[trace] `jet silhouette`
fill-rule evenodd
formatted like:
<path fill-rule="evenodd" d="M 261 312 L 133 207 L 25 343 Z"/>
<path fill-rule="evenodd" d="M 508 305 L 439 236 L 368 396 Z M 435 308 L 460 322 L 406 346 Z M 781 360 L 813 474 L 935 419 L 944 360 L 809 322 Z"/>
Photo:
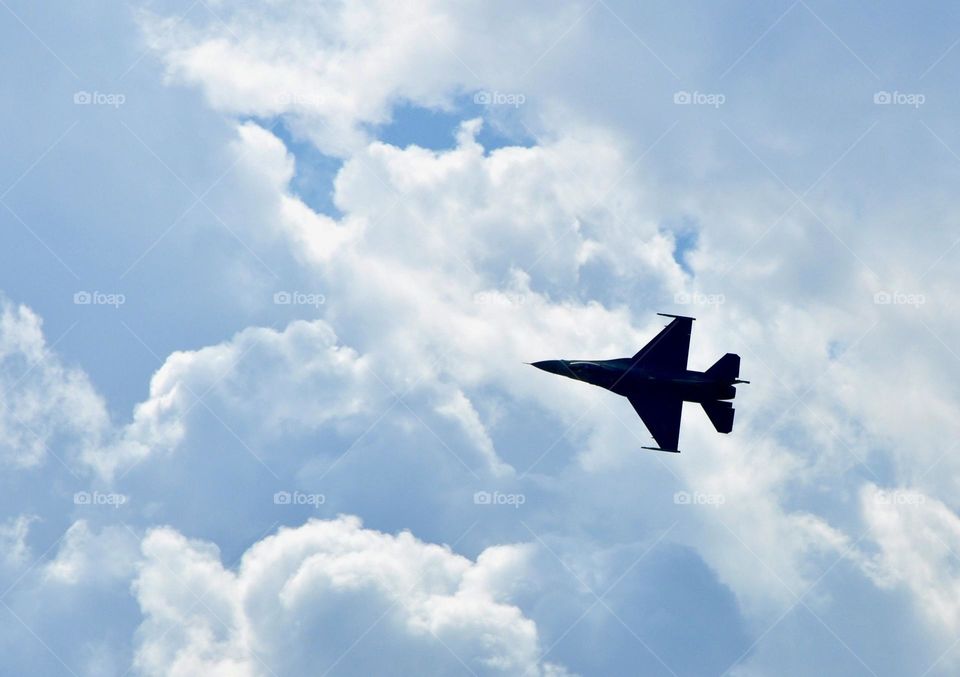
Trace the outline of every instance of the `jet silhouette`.
<path fill-rule="evenodd" d="M 723 433 L 732 432 L 734 416 L 732 401 L 736 394 L 735 384 L 750 382 L 739 379 L 740 356 L 728 352 L 704 372 L 690 371 L 687 367 L 692 322 L 695 318 L 658 313 L 673 320 L 633 357 L 607 360 L 550 360 L 531 363 L 539 369 L 605 388 L 628 399 L 659 446 L 642 448 L 677 453 L 683 401 L 700 403 L 717 431 Z"/>

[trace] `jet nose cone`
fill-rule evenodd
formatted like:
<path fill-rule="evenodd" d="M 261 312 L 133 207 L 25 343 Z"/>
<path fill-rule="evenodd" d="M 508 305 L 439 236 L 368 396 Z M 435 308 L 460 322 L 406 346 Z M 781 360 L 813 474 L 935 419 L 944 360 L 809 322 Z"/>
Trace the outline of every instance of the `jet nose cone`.
<path fill-rule="evenodd" d="M 562 360 L 545 360 L 547 361 L 542 361 L 531 363 L 532 366 L 547 372 L 560 375 L 569 375 L 569 369 L 564 365 Z"/>

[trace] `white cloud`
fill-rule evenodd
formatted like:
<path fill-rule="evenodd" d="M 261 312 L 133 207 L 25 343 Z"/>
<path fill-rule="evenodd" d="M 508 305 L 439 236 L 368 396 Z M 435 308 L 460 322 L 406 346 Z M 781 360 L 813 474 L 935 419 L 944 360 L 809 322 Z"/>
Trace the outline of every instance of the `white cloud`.
<path fill-rule="evenodd" d="M 143 540 L 144 563 L 133 588 L 146 618 L 138 631 L 136 666 L 147 675 L 228 674 L 232 675 L 293 674 L 336 668 L 337 674 L 412 673 L 429 663 L 431 674 L 461 674 L 465 667 L 476 674 L 565 675 L 558 666 L 540 664 L 537 627 L 509 602 L 510 580 L 526 558 L 524 546 L 499 546 L 483 552 L 475 563 L 443 547 L 420 541 L 406 531 L 395 536 L 363 528 L 358 518 L 343 517 L 330 521 L 313 520 L 296 529 L 283 529 L 255 544 L 245 553 L 237 569 L 224 568 L 214 545 L 188 540 L 171 528 L 153 529 Z"/>
<path fill-rule="evenodd" d="M 575 350 L 613 353 L 624 348 L 611 337 L 637 335 L 624 308 L 609 310 L 596 303 L 550 302 L 549 291 L 535 291 L 533 285 L 564 290 L 590 260 L 580 255 L 585 248 L 623 268 L 639 258 L 650 264 L 636 275 L 669 288 L 681 284 L 682 274 L 670 254 L 672 243 L 651 224 L 629 234 L 619 229 L 618 216 L 598 207 L 596 198 L 616 183 L 624 168 L 609 139 L 596 138 L 543 148 L 505 148 L 487 155 L 474 138 L 480 121 L 463 124 L 456 149 L 437 153 L 414 147 L 403 149 L 377 143 L 347 162 L 336 181 L 335 199 L 346 215 L 338 222 L 314 212 L 288 191 L 294 164 L 279 139 L 251 122 L 238 126 L 237 167 L 254 192 L 260 194 L 261 218 L 286 237 L 307 268 L 316 271 L 325 296 L 324 310 L 352 332 L 363 353 L 340 345 L 326 321 L 295 322 L 282 331 L 249 328 L 222 345 L 173 353 L 152 378 L 149 399 L 139 404 L 115 443 L 84 456 L 105 478 L 155 453 L 177 447 L 188 433 L 187 414 L 210 407 L 226 416 L 228 427 L 257 435 L 278 433 L 285 428 L 316 429 L 331 420 L 378 413 L 379 404 L 415 386 L 432 394 L 434 412 L 458 423 L 476 453 L 496 475 L 508 472 L 465 389 L 493 381 L 530 397 L 538 390 L 517 373 L 516 365 L 548 351 Z M 497 253 L 506 241 L 518 259 L 505 264 Z M 574 167 L 585 152 L 602 159 L 585 168 Z M 572 412 L 577 401 L 545 399 Z M 624 192 L 620 212 L 625 219 L 632 201 Z M 383 203 L 398 202 L 383 215 Z M 595 244 L 600 238 L 612 242 L 602 248 Z"/>
<path fill-rule="evenodd" d="M 632 278 L 671 294 L 684 288 L 685 277 L 672 257 L 673 243 L 644 217 L 643 198 L 627 186 L 616 188 L 617 208 L 601 210 L 596 203 L 626 170 L 613 141 L 602 136 L 530 148 L 508 147 L 486 154 L 476 142 L 477 121 L 463 123 L 455 149 L 439 152 L 374 143 L 346 163 L 337 178 L 335 198 L 344 215 L 340 226 L 355 234 L 333 259 L 304 260 L 322 276 L 338 318 L 374 355 L 390 355 L 399 383 L 431 364 L 438 378 L 450 378 L 460 387 L 439 411 L 456 414 L 479 449 L 487 449 L 490 437 L 465 391 L 491 385 L 525 401 L 536 401 L 567 422 L 579 418 L 588 402 L 595 404 L 588 443 L 580 457 L 584 468 L 594 472 L 621 465 L 646 438 L 626 431 L 635 420 L 596 403 L 600 393 L 573 388 L 563 399 L 516 365 L 538 357 L 616 356 L 633 352 L 660 327 L 657 317 L 643 333 L 633 327 L 628 309 L 552 298 L 576 284 L 589 260 L 581 255 L 585 248 L 617 270 L 617 279 Z M 801 592 L 819 573 L 816 563 L 845 546 L 845 535 L 808 510 L 792 512 L 781 507 L 783 485 L 812 471 L 791 449 L 771 440 L 751 448 L 748 456 L 731 463 L 739 445 L 735 439 L 718 438 L 698 410 L 688 405 L 685 427 L 689 448 L 703 449 L 696 463 L 679 465 L 674 476 L 692 490 L 720 493 L 729 499 L 724 511 L 700 514 L 696 525 L 680 536 L 709 560 L 751 613 L 765 614 Z M 818 355 L 804 353 L 806 372 L 827 358 L 824 330 L 801 313 L 786 311 L 769 325 L 749 323 L 743 331 L 759 344 L 772 338 L 777 346 L 811 345 L 821 349 Z M 716 333 L 698 334 L 698 351 L 713 360 L 739 334 L 734 327 Z M 741 524 L 745 519 L 755 526 L 735 537 L 723 524 Z M 758 386 L 773 393 L 778 383 L 769 378 Z M 837 462 L 849 464 L 850 454 L 839 449 Z M 621 227 L 629 217 L 639 224 L 628 232 Z"/>
<path fill-rule="evenodd" d="M 311 228 L 286 216 L 286 210 L 265 211 L 260 219 L 278 227 L 326 295 L 325 310 L 359 349 L 390 356 L 391 369 L 402 371 L 401 380 L 420 377 L 430 364 L 451 370 L 459 383 L 474 384 L 480 378 L 512 378 L 516 362 L 557 350 L 616 354 L 639 347 L 640 333 L 630 328 L 627 310 L 570 298 L 579 281 L 596 273 L 626 275 L 670 298 L 683 287 L 684 275 L 672 257 L 673 242 L 641 211 L 642 199 L 617 183 L 629 167 L 609 138 L 586 131 L 579 140 L 561 140 L 550 146 L 502 148 L 487 154 L 475 140 L 478 120 L 463 123 L 455 149 L 439 152 L 374 143 L 347 161 L 336 177 L 334 200 L 344 214 L 337 224 L 324 217 Z M 242 126 L 236 153 L 252 188 L 270 184 L 287 197 L 291 162 L 278 139 L 249 123 Z M 616 195 L 615 208 L 600 206 L 605 194 Z M 515 379 L 515 386 L 529 389 L 529 379 Z M 495 351 L 502 359 L 490 360 Z"/>
<path fill-rule="evenodd" d="M 198 86 L 215 108 L 230 115 L 283 116 L 293 132 L 346 159 L 333 195 L 342 219 L 318 214 L 292 192 L 293 159 L 280 140 L 255 123 L 241 123 L 232 151 L 238 157 L 247 232 L 283 237 L 328 298 L 323 320 L 293 323 L 284 329 L 250 328 L 219 344 L 169 355 L 128 425 L 109 434 L 105 410 L 85 378 L 48 355 L 36 316 L 24 309 L 4 313 L 5 363 L 13 381 L 36 363 L 11 414 L 0 419 L 4 460 L 35 467 L 62 441 L 107 477 L 180 446 L 159 482 L 204 454 L 198 395 L 245 440 L 267 440 L 266 452 L 296 456 L 284 443 L 289 437 L 374 418 L 393 394 L 420 383 L 415 410 L 460 426 L 454 449 L 468 448 L 495 474 L 508 475 L 490 401 L 542 406 L 554 422 L 570 422 L 595 405 L 573 445 L 581 463 L 563 470 L 580 491 L 575 502 L 547 498 L 536 508 L 566 534 L 571 512 L 588 524 L 610 521 L 598 507 L 617 498 L 597 478 L 614 469 L 637 481 L 621 504 L 635 515 L 674 515 L 647 495 L 666 484 L 725 495 L 723 510 L 698 512 L 673 534 L 693 547 L 734 591 L 746 616 L 755 622 L 802 590 L 848 542 L 842 512 L 821 499 L 827 491 L 842 498 L 853 486 L 847 471 L 877 454 L 892 458 L 897 479 L 926 472 L 952 426 L 952 379 L 937 357 L 912 347 L 917 322 L 898 322 L 905 336 L 887 335 L 860 362 L 832 371 L 823 392 L 814 391 L 780 420 L 795 398 L 832 366 L 831 344 L 854 342 L 878 312 L 851 313 L 875 282 L 825 228 L 829 225 L 867 261 L 889 242 L 917 209 L 894 210 L 898 223 L 868 228 L 860 205 L 823 208 L 815 195 L 805 196 L 827 224 L 797 209 L 742 258 L 795 198 L 771 180 L 745 180 L 704 125 L 682 124 L 672 136 L 687 139 L 693 190 L 673 195 L 674 185 L 656 185 L 627 148 L 647 147 L 663 127 L 637 132 L 658 91 L 608 76 L 606 59 L 623 44 L 589 21 L 574 23 L 583 5 L 470 3 L 303 3 L 283 1 L 249 10 L 218 2 L 188 15 L 183 22 L 142 17 L 172 81 Z M 605 394 L 574 388 L 561 392 L 519 362 L 538 357 L 630 354 L 659 323 L 635 311 L 664 310 L 677 291 L 727 292 L 729 307 L 699 311 L 696 359 L 748 343 L 758 354 L 744 357 L 757 381 L 741 395 L 737 434 L 722 439 L 688 406 L 682 459 L 635 461 L 639 423 L 598 404 Z M 524 88 L 523 72 L 567 29 L 576 49 L 556 67 L 564 83 L 537 77 L 537 93 L 554 86 L 544 142 L 486 153 L 476 141 L 478 121 L 465 121 L 452 150 L 442 152 L 370 142 L 369 125 L 387 121 L 398 101 L 438 107 L 477 87 Z M 211 547 L 158 530 L 187 568 L 215 585 L 211 603 L 229 630 L 164 587 L 141 599 L 150 610 L 140 659 L 160 672 L 181 646 L 184 673 L 210 666 L 230 675 L 261 670 L 244 642 L 259 627 L 236 601 L 242 575 L 223 568 Z M 928 518 L 941 530 L 882 511 L 874 516 L 883 554 L 867 567 L 880 586 L 903 584 L 936 621 L 957 626 L 943 542 L 955 550 L 947 497 Z M 665 24 L 626 15 L 622 24 L 601 3 L 595 11 L 632 45 L 639 34 L 676 67 L 675 54 L 713 36 L 693 24 L 680 35 L 647 35 Z M 456 644 L 485 630 L 430 608 L 385 624 L 416 650 L 426 628 L 438 628 Z M 97 539 L 78 521 L 48 572 L 51 580 L 84 582 Z M 690 278 L 673 260 L 674 243 L 663 222 L 681 216 L 694 219 L 701 235 Z M 289 573 L 289 597 L 274 596 L 286 617 L 310 617 L 299 596 L 336 587 L 322 578 Z M 448 597 L 458 598 L 475 571 L 489 597 L 503 601 L 510 586 L 480 564 L 497 552 L 523 559 L 512 546 L 485 551 Z M 629 119 L 631 132 L 621 136 L 570 120 L 578 109 L 595 125 L 604 108 Z M 155 620 L 186 619 L 196 633 L 162 638 Z M 26 525 L 14 520 L 5 528 L 14 553 L 24 553 Z M 592 82 L 615 88 L 616 105 L 602 106 L 577 69 Z M 788 130 L 766 130 L 760 136 L 789 138 L 789 151 L 815 146 Z M 589 542 L 570 536 L 570 559 L 589 562 Z M 956 489 L 955 473 L 943 471 L 917 481 Z M 618 531 L 606 523 L 593 534 L 605 547 Z M 286 470 L 297 476 L 313 459 L 295 458 Z M 175 502 L 198 492 L 185 488 L 161 499 Z M 912 241 L 902 266 L 913 266 L 917 245 Z M 841 143 L 811 179 L 848 147 Z M 764 163 L 773 144 L 757 146 Z M 367 465 L 351 480 L 365 484 Z M 203 518 L 231 520 L 212 509 Z M 738 179 L 710 181 L 720 172 Z M 314 571 L 307 556 L 298 567 Z"/>
<path fill-rule="evenodd" d="M 186 444 L 200 428 L 189 415 L 206 409 L 199 396 L 243 439 L 271 440 L 268 453 L 283 453 L 284 434 L 316 430 L 348 418 L 375 418 L 386 401 L 421 380 L 433 413 L 457 422 L 470 446 L 494 474 L 505 472 L 473 393 L 488 387 L 524 402 L 538 402 L 561 420 L 572 420 L 604 394 L 577 388 L 560 398 L 519 363 L 537 357 L 630 354 L 660 323 L 654 318 L 645 332 L 634 328 L 628 306 L 577 301 L 573 293 L 590 263 L 600 260 L 631 281 L 674 293 L 685 281 L 671 254 L 673 243 L 647 218 L 633 232 L 621 229 L 622 217 L 641 212 L 642 198 L 623 188 L 617 212 L 596 208 L 596 201 L 625 169 L 614 144 L 600 137 L 531 148 L 504 148 L 488 154 L 475 142 L 476 122 L 463 125 L 456 148 L 442 153 L 375 143 L 347 162 L 336 181 L 336 201 L 345 215 L 338 221 L 315 214 L 288 191 L 293 165 L 281 142 L 257 125 L 242 124 L 235 152 L 248 152 L 242 168 L 250 182 L 262 188 L 265 222 L 286 235 L 329 299 L 323 308 L 330 321 L 294 322 L 283 330 L 249 328 L 218 345 L 171 354 L 151 380 L 150 397 L 135 408 L 132 422 L 119 431 L 116 443 L 84 457 L 107 477 L 159 452 L 186 445 L 181 454 L 202 454 L 202 447 Z M 738 444 L 709 433 L 691 447 L 704 449 L 697 463 L 679 466 L 677 481 L 723 492 L 731 501 L 722 519 L 754 526 L 740 544 L 710 512 L 698 516 L 693 526 L 675 535 L 697 549 L 737 595 L 747 613 L 760 617 L 787 600 L 817 573 L 808 564 L 822 552 L 835 552 L 845 541 L 823 518 L 779 506 L 792 470 L 805 470 L 790 450 L 772 443 L 731 465 Z M 196 638 L 176 635 L 144 644 L 139 659 L 154 670 L 174 659 L 185 674 L 192 670 L 257 671 L 256 654 L 246 654 L 246 613 L 225 601 L 212 616 L 197 621 Z M 603 407 L 591 419 L 581 467 L 591 473 L 623 465 L 640 443 Z M 55 571 L 62 580 L 75 580 L 83 562 L 66 550 Z M 797 344 L 786 319 L 775 326 L 778 343 Z M 458 631 L 433 619 L 422 626 L 448 631 L 452 642 L 463 642 Z M 338 342 L 331 324 L 351 333 L 350 348 Z M 182 656 L 167 640 L 197 645 Z M 145 610 L 170 602 L 147 597 Z M 811 331 L 805 342 L 822 344 L 820 332 Z M 229 571 L 215 576 L 218 586 L 229 583 Z M 585 154 L 596 160 L 587 167 L 578 166 Z M 217 618 L 233 628 L 225 634 Z M 505 261 L 500 248 L 515 255 Z M 630 269 L 638 259 L 647 266 Z"/>
<path fill-rule="evenodd" d="M 650 319 L 650 329 L 637 331 L 627 308 L 565 299 L 593 260 L 615 269 L 618 278 L 661 289 L 665 298 L 684 288 L 686 278 L 672 256 L 673 243 L 645 215 L 644 199 L 634 188 L 617 185 L 627 166 L 612 140 L 601 134 L 532 148 L 506 147 L 487 154 L 475 140 L 479 122 L 463 123 L 455 149 L 439 152 L 374 143 L 346 161 L 336 180 L 335 201 L 344 214 L 338 223 L 326 217 L 314 231 L 289 220 L 273 198 L 276 218 L 267 220 L 281 230 L 327 294 L 326 311 L 377 368 L 378 378 L 365 382 L 364 398 L 381 383 L 398 393 L 422 379 L 435 384 L 434 411 L 457 421 L 494 474 L 505 471 L 470 391 L 491 386 L 521 401 L 536 401 L 563 420 L 575 420 L 603 394 L 574 388 L 562 398 L 517 364 L 537 357 L 630 354 L 659 327 L 659 319 Z M 820 515 L 781 508 L 783 485 L 811 470 L 789 448 L 770 440 L 731 465 L 738 441 L 720 438 L 690 410 L 686 427 L 690 448 L 704 449 L 697 463 L 678 466 L 675 479 L 694 490 L 723 493 L 729 500 L 723 513 L 700 513 L 694 526 L 676 534 L 706 557 L 750 613 L 763 616 L 803 590 L 821 571 L 815 564 L 844 548 L 845 536 Z M 293 165 L 280 140 L 249 122 L 241 126 L 236 152 L 252 186 L 268 186 L 288 200 Z M 597 406 L 580 460 L 590 473 L 621 465 L 645 439 L 630 434 L 610 407 Z M 825 338 L 815 323 L 787 311 L 767 327 L 749 322 L 745 331 L 758 343 L 774 335 L 776 345 L 808 344 L 822 348 L 819 359 L 826 359 Z M 312 416 L 295 414 L 306 406 L 304 398 L 275 395 L 297 420 L 309 421 Z M 735 333 L 728 331 L 701 339 L 722 349 Z M 756 527 L 736 537 L 723 526 L 747 520 Z M 597 201 L 612 189 L 617 198 L 613 209 L 600 208 Z M 804 370 L 814 370 L 815 357 L 805 354 Z M 622 228 L 629 218 L 637 227 Z M 807 334 L 790 330 L 799 325 Z"/>
<path fill-rule="evenodd" d="M 202 25 L 146 14 L 141 17 L 147 40 L 162 57 L 170 80 L 200 86 L 212 106 L 227 113 L 264 116 L 286 114 L 295 126 L 327 153 L 348 154 L 369 141 L 363 126 L 390 121 L 392 105 L 404 101 L 430 106 L 449 106 L 457 94 L 482 87 L 517 87 L 522 81 L 516 63 L 532 65 L 574 23 L 581 10 L 577 4 L 534 3 L 520 7 L 513 4 L 470 2 L 455 8 L 434 0 L 397 3 L 384 0 L 362 3 L 319 4 L 283 0 L 253 13 L 220 5 L 216 18 Z M 496 37 L 486 29 L 508 10 L 512 20 L 499 26 Z"/>
<path fill-rule="evenodd" d="M 74 456 L 94 448 L 109 430 L 109 417 L 104 403 L 83 371 L 64 365 L 60 358 L 47 345 L 40 318 L 26 306 L 13 304 L 4 298 L 0 298 L 0 451 L 0 463 L 19 468 L 29 468 L 52 462 L 51 453 L 68 466 L 73 466 Z"/>
<path fill-rule="evenodd" d="M 236 171 L 240 176 L 247 200 L 262 213 L 265 223 L 255 225 L 258 231 L 253 233 L 259 237 L 285 235 L 289 239 L 296 256 L 319 262 L 327 261 L 350 235 L 349 230 L 339 225 L 332 219 L 311 209 L 301 200 L 290 192 L 289 185 L 294 175 L 294 161 L 281 140 L 255 123 L 249 122 L 237 127 L 238 138 L 231 149 L 238 163 Z"/>
<path fill-rule="evenodd" d="M 36 516 L 26 515 L 19 515 L 0 524 L 0 550 L 3 554 L 3 561 L 6 566 L 13 568 L 19 568 L 27 563 L 31 553 L 27 540 L 31 523 L 37 520 Z"/>
<path fill-rule="evenodd" d="M 46 583 L 89 586 L 117 581 L 125 582 L 133 576 L 135 563 L 138 558 L 136 536 L 125 526 L 109 526 L 93 531 L 86 520 L 81 519 L 73 523 L 64 534 L 55 557 L 45 564 L 42 571 Z"/>
<path fill-rule="evenodd" d="M 89 452 L 83 458 L 106 479 L 116 478 L 146 459 L 174 451 L 198 428 L 191 429 L 191 415 L 207 411 L 238 439 L 278 441 L 285 435 L 319 430 L 338 421 L 363 420 L 374 426 L 402 393 L 408 400 L 422 393 L 431 398 L 436 416 L 457 422 L 480 461 L 478 466 L 499 475 L 511 471 L 499 458 L 475 410 L 460 390 L 438 383 L 426 382 L 412 396 L 407 385 L 423 378 L 415 373 L 418 367 L 433 372 L 428 364 L 398 365 L 388 351 L 366 356 L 340 344 L 330 327 L 323 320 L 293 322 L 280 332 L 270 328 L 248 328 L 226 342 L 194 351 L 173 352 L 151 379 L 150 398 L 136 405 L 132 422 L 117 432 L 117 442 Z M 268 470 L 274 464 L 269 456 L 260 459 Z"/>
<path fill-rule="evenodd" d="M 488 465 L 496 475 L 504 475 L 513 469 L 498 458 L 493 443 L 474 406 L 461 390 L 457 389 L 446 394 L 446 400 L 436 407 L 436 412 L 459 422 L 471 441 L 486 460 Z"/>
<path fill-rule="evenodd" d="M 370 406 L 363 393 L 371 380 L 363 359 L 351 349 L 338 345 L 331 329 L 322 321 L 309 322 L 297 321 L 280 332 L 267 328 L 248 328 L 229 341 L 194 351 L 179 351 L 170 355 L 151 380 L 149 399 L 136 406 L 132 422 L 123 428 L 116 444 L 87 454 L 86 460 L 108 478 L 153 454 L 176 449 L 188 432 L 187 418 L 191 411 L 204 409 L 208 401 L 230 408 L 230 419 L 236 425 L 250 426 L 255 419 L 258 431 L 266 433 L 292 426 L 314 429 L 331 420 L 355 414 Z"/>
<path fill-rule="evenodd" d="M 960 518 L 942 502 L 920 490 L 907 487 L 884 489 L 869 483 L 860 492 L 861 509 L 869 530 L 868 535 L 878 550 L 874 555 L 862 555 L 862 564 L 867 574 L 882 587 L 903 587 L 911 593 L 918 613 L 925 618 L 933 632 L 946 637 L 956 637 L 960 622 Z"/>

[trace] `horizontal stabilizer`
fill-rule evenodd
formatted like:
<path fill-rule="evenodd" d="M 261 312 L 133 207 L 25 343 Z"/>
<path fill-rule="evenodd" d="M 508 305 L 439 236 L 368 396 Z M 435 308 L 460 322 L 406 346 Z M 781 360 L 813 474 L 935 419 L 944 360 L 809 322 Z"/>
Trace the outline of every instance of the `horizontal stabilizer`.
<path fill-rule="evenodd" d="M 716 430 L 721 433 L 730 433 L 733 428 L 734 415 L 735 411 L 732 404 L 728 401 L 715 401 L 706 401 L 701 403 L 703 408 Z"/>
<path fill-rule="evenodd" d="M 740 359 L 739 355 L 727 353 L 705 372 L 708 376 L 721 380 L 733 381 L 739 377 Z"/>

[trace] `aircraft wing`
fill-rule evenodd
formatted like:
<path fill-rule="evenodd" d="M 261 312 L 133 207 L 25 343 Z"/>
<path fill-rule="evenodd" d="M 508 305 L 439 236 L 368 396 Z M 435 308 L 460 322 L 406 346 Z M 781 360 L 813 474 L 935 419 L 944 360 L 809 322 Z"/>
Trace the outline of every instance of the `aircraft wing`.
<path fill-rule="evenodd" d="M 631 358 L 634 365 L 639 364 L 671 371 L 686 369 L 688 356 L 693 318 L 683 317 L 675 317 L 663 330 Z"/>
<path fill-rule="evenodd" d="M 662 396 L 641 395 L 628 398 L 630 402 L 659 446 L 660 450 L 677 452 L 683 402 L 680 398 L 672 396 Z"/>

